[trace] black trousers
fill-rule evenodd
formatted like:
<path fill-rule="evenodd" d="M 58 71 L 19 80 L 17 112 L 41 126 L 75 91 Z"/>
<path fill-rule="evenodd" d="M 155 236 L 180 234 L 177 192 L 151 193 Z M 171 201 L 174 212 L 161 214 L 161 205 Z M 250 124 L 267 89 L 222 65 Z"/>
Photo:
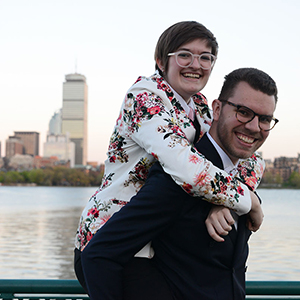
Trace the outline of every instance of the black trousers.
<path fill-rule="evenodd" d="M 127 264 L 124 269 L 124 289 L 123 300 L 174 300 L 172 293 L 164 277 L 154 265 L 151 259 L 143 258 L 139 258 L 133 257 Z M 75 273 L 79 282 L 88 294 L 81 263 L 81 251 L 75 248 L 74 253 L 74 265 Z"/>

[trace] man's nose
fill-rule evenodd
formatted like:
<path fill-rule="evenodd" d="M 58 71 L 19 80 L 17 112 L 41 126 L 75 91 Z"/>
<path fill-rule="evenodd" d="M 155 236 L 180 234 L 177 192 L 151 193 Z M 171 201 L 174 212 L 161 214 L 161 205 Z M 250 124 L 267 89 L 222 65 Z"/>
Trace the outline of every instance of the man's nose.
<path fill-rule="evenodd" d="M 259 122 L 259 117 L 257 116 L 255 116 L 251 121 L 245 124 L 245 126 L 247 129 L 252 131 L 253 132 L 260 132 L 261 130 L 259 126 L 260 120 Z"/>

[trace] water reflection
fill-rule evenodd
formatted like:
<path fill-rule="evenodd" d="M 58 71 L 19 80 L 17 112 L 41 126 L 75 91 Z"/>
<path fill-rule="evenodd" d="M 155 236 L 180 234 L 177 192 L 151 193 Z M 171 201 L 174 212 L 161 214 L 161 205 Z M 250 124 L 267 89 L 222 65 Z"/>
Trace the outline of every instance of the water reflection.
<path fill-rule="evenodd" d="M 6 203 L 2 205 L 4 199 L 1 186 L 0 195 L 1 202 L 0 223 L 1 230 L 0 237 L 0 274 L 1 278 L 48 278 L 71 279 L 75 278 L 73 267 L 73 260 L 74 238 L 83 205 L 94 190 L 95 188 L 84 189 L 82 194 L 82 189 L 67 189 L 69 193 L 64 193 L 62 189 L 48 188 L 51 193 L 45 196 L 45 188 L 37 190 L 34 188 L 23 188 L 19 190 L 15 187 L 9 200 L 12 203 Z M 53 201 L 48 199 L 54 197 Z M 42 192 L 43 195 L 37 195 Z M 63 195 L 59 195 L 62 191 Z M 59 209 L 55 209 L 58 205 Z"/>
<path fill-rule="evenodd" d="M 17 270 L 17 278 L 60 278 L 64 279 L 71 278 L 75 278 L 73 272 L 72 259 L 74 244 L 74 236 L 78 223 L 78 217 L 81 212 L 80 207 L 68 210 L 69 215 L 77 217 L 66 217 L 66 211 L 56 210 L 34 212 L 32 215 L 25 213 L 10 213 L 1 216 L 1 230 L 2 232 L 0 240 L 1 245 L 0 252 L 0 274 L 2 274 L 7 278 L 15 278 Z"/>
<path fill-rule="evenodd" d="M 300 280 L 300 237 L 299 228 L 300 222 L 299 220 L 300 210 L 299 206 L 300 202 L 300 190 L 266 190 L 262 189 L 259 193 L 263 200 L 263 208 L 265 216 L 263 224 L 261 228 L 258 232 L 253 234 L 250 240 L 250 253 L 248 261 L 248 265 L 247 280 Z"/>
<path fill-rule="evenodd" d="M 43 187 L 0 187 L 0 278 L 35 279 L 74 279 L 73 260 L 74 238 L 81 212 L 88 199 L 94 192 L 96 188 L 65 188 Z M 300 251 L 299 217 L 300 191 L 288 190 L 260 190 L 259 193 L 264 202 L 263 206 L 265 218 L 262 228 L 258 232 L 253 234 L 250 241 L 250 254 L 248 262 L 247 280 L 300 280 Z"/>

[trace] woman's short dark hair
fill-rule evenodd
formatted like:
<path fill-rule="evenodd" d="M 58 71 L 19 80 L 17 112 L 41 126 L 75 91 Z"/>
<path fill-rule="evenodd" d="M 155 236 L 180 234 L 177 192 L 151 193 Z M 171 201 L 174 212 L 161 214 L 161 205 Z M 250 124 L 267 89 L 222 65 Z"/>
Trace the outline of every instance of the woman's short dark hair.
<path fill-rule="evenodd" d="M 211 47 L 213 55 L 217 56 L 218 48 L 218 44 L 212 32 L 208 30 L 205 26 L 195 21 L 183 21 L 173 25 L 164 31 L 160 37 L 157 43 L 155 51 L 155 62 L 158 58 L 161 62 L 164 70 L 167 70 L 169 60 L 168 53 L 176 52 L 178 48 L 184 44 L 191 42 L 197 39 L 203 40 L 207 42 L 207 46 Z M 156 62 L 155 69 L 159 71 L 160 75 L 163 76 L 162 72 Z"/>
<path fill-rule="evenodd" d="M 241 82 L 245 82 L 249 84 L 253 89 L 260 91 L 267 95 L 275 97 L 275 103 L 277 103 L 278 98 L 277 94 L 278 92 L 276 84 L 274 80 L 266 73 L 262 71 L 255 68 L 241 68 L 233 71 L 225 76 L 225 80 L 218 99 L 227 100 L 234 95 L 235 87 Z"/>

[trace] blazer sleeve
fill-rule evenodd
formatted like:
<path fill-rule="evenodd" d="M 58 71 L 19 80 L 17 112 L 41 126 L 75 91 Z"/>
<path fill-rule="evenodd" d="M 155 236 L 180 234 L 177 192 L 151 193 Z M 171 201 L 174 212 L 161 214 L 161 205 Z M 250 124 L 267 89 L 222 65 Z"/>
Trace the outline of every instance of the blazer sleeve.
<path fill-rule="evenodd" d="M 98 232 L 94 236 L 83 251 L 81 255 L 83 270 L 91 300 L 118 300 L 122 299 L 122 273 L 124 266 L 142 247 L 161 233 L 165 229 L 176 221 L 182 209 L 182 197 L 187 194 L 176 185 L 169 175 L 159 171 L 154 177 L 150 176 L 145 184 L 136 196 L 118 212 L 114 214 Z M 168 185 L 168 189 L 164 188 Z"/>
<path fill-rule="evenodd" d="M 128 93 L 124 103 L 121 122 L 134 142 L 151 154 L 160 162 L 166 173 L 170 174 L 174 181 L 184 189 L 188 193 L 193 196 L 198 197 L 205 196 L 205 200 L 218 205 L 223 205 L 234 210 L 240 215 L 247 213 L 251 207 L 251 200 L 249 191 L 247 186 L 235 178 L 230 176 L 224 171 L 217 168 L 202 156 L 190 142 L 181 128 L 181 123 L 182 119 L 178 118 L 178 113 L 175 108 L 171 105 L 170 99 L 166 99 L 165 93 L 161 91 L 152 92 L 147 89 L 142 90 L 135 88 Z"/>
<path fill-rule="evenodd" d="M 250 190 L 255 191 L 258 187 L 261 181 L 265 167 L 265 163 L 263 159 L 258 153 L 254 153 L 250 158 L 243 160 L 241 160 L 238 166 L 237 171 L 236 177 L 242 182 L 247 185 Z"/>

